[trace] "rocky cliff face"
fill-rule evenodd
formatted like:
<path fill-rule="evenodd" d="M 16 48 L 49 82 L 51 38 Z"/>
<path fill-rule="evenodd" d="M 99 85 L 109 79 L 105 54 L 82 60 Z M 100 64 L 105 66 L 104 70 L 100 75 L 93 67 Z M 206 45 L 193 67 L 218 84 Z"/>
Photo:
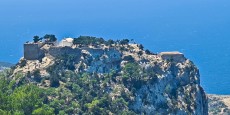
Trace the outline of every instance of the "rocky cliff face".
<path fill-rule="evenodd" d="M 207 98 L 203 89 L 200 85 L 200 78 L 199 71 L 195 65 L 189 60 L 184 57 L 183 54 L 174 53 L 165 53 L 164 58 L 160 55 L 150 53 L 143 50 L 136 44 L 123 45 L 113 44 L 114 45 L 95 47 L 91 46 L 79 48 L 78 47 L 66 48 L 55 48 L 44 46 L 43 50 L 46 52 L 46 57 L 41 61 L 34 61 L 26 60 L 26 64 L 22 66 L 17 66 L 14 73 L 22 72 L 25 74 L 32 73 L 36 70 L 40 71 L 43 78 L 51 76 L 47 69 L 48 68 L 53 65 L 64 62 L 68 67 L 61 68 L 66 71 L 70 70 L 78 74 L 84 72 L 93 74 L 89 78 L 93 76 L 98 76 L 99 81 L 98 83 L 103 93 L 108 93 L 112 100 L 115 100 L 123 95 L 123 91 L 129 95 L 125 101 L 129 103 L 120 110 L 129 110 L 133 111 L 137 114 L 141 113 L 150 115 L 155 114 L 178 114 L 182 115 L 186 114 L 203 115 L 208 115 L 208 103 Z M 36 83 L 40 86 L 49 86 L 50 81 L 41 83 L 34 81 L 32 76 L 29 81 Z M 115 73 L 107 83 L 103 81 L 110 73 Z M 62 56 L 66 57 L 71 55 L 74 58 L 67 58 L 70 60 L 64 61 L 64 59 L 58 57 Z M 69 65 L 65 63 L 70 63 Z"/>
<path fill-rule="evenodd" d="M 203 114 L 207 114 L 208 109 L 207 108 L 207 99 L 203 90 L 200 86 L 199 83 L 199 74 L 197 69 L 188 61 L 185 61 L 187 62 L 174 64 L 169 64 L 167 68 L 159 73 L 158 76 L 158 82 L 152 85 L 153 84 L 147 84 L 142 86 L 138 92 L 137 91 L 136 96 L 135 103 L 131 106 L 136 110 L 144 113 L 151 114 L 157 113 L 159 112 L 163 114 L 171 113 L 174 114 L 196 114 L 200 115 Z"/>

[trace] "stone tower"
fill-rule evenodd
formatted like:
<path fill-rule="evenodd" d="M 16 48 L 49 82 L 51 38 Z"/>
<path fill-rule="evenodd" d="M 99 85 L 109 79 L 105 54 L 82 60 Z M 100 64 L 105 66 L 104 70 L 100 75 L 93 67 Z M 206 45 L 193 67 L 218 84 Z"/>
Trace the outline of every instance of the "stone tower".
<path fill-rule="evenodd" d="M 42 52 L 41 47 L 45 44 L 41 42 L 37 42 L 39 43 L 25 43 L 24 46 L 24 59 L 29 60 L 38 60 L 42 59 L 45 55 L 43 51 Z"/>

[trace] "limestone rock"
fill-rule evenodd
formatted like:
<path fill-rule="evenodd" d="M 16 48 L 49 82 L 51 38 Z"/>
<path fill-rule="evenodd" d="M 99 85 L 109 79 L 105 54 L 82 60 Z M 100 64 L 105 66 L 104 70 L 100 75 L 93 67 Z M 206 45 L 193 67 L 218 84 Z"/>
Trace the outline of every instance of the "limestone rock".
<path fill-rule="evenodd" d="M 127 108 L 133 110 L 137 113 L 150 115 L 157 114 L 188 115 L 186 114 L 203 115 L 208 115 L 208 100 L 205 93 L 203 89 L 200 85 L 200 78 L 199 71 L 196 66 L 181 53 L 177 52 L 163 52 L 157 55 L 153 54 L 147 54 L 142 50 L 137 47 L 137 44 L 119 45 L 113 45 L 111 46 L 100 45 L 102 47 L 95 47 L 91 46 L 85 47 L 65 47 L 49 46 L 45 45 L 41 48 L 45 53 L 45 57 L 40 61 L 27 61 L 26 65 L 22 67 L 17 66 L 15 71 L 21 71 L 25 73 L 38 69 L 42 71 L 42 75 L 45 76 L 47 73 L 45 69 L 55 63 L 55 59 L 63 55 L 74 55 L 75 72 L 83 71 L 93 73 L 97 73 L 102 76 L 111 72 L 111 71 L 115 71 L 122 74 L 121 68 L 125 66 L 129 61 L 138 63 L 143 70 L 152 72 L 155 74 L 152 76 L 146 76 L 146 83 L 141 84 L 139 88 L 134 95 L 134 97 L 131 97 L 132 102 Z M 110 90 L 120 89 L 124 86 L 115 83 L 115 82 L 110 84 L 109 88 L 111 89 L 107 91 L 113 99 L 119 96 L 121 92 L 111 92 Z M 130 93 L 129 89 L 125 87 L 125 92 Z M 118 82 L 121 76 L 117 76 Z M 148 82 L 152 79 L 156 79 L 152 82 Z"/>

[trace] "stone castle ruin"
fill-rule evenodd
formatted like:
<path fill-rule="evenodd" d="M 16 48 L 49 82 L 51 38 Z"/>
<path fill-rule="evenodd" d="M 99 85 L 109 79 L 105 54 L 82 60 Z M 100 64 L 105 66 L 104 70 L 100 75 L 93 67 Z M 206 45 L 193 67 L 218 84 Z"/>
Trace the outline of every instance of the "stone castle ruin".
<path fill-rule="evenodd" d="M 47 54 L 48 54 L 55 57 L 59 55 L 70 54 L 80 54 L 81 52 L 84 48 L 73 48 L 73 38 L 64 38 L 58 43 L 57 41 L 51 42 L 53 43 L 49 42 L 43 41 L 45 42 L 29 43 L 25 43 L 24 46 L 24 59 L 29 60 L 41 60 Z M 157 55 L 164 60 L 180 62 L 184 62 L 186 59 L 182 53 L 176 51 L 172 52 L 162 52 Z M 45 48 L 47 50 L 44 50 L 44 48 L 44 47 L 48 47 L 49 48 Z M 86 50 L 88 51 L 92 48 L 90 48 Z M 47 45 L 45 46 L 43 45 Z"/>
<path fill-rule="evenodd" d="M 185 54 L 183 54 L 179 52 L 175 51 L 173 52 L 162 52 L 158 55 L 164 60 L 167 60 L 171 61 L 182 62 L 186 60 L 186 59 L 184 55 Z"/>
<path fill-rule="evenodd" d="M 38 60 L 42 62 L 40 63 L 46 62 L 47 59 L 53 59 L 60 56 L 74 56 L 74 60 L 81 63 L 77 64 L 76 63 L 76 67 L 84 66 L 87 70 L 89 72 L 95 72 L 103 73 L 108 72 L 112 69 L 117 71 L 120 67 L 120 63 L 122 62 L 122 58 L 129 55 L 129 53 L 133 53 L 127 51 L 126 54 L 122 54 L 119 49 L 112 47 L 102 45 L 102 47 L 93 47 L 89 45 L 90 46 L 82 46 L 80 47 L 73 45 L 73 39 L 71 38 L 65 38 L 58 43 L 56 40 L 55 43 L 54 43 L 43 41 L 45 42 L 29 43 L 25 43 L 24 46 L 24 59 L 26 60 L 33 61 Z M 184 62 L 186 59 L 182 53 L 178 52 L 162 52 L 157 55 L 153 55 L 163 60 L 175 62 Z M 134 47 L 138 45 L 133 45 L 131 44 L 136 51 L 137 52 L 139 51 L 138 47 Z M 88 66 L 82 65 L 83 62 L 91 66 Z M 139 58 L 141 57 L 133 57 L 137 60 L 141 59 Z M 143 55 L 148 57 L 150 55 Z M 153 56 L 152 54 L 150 57 Z"/>
<path fill-rule="evenodd" d="M 44 53 L 41 49 L 41 47 L 46 43 L 40 42 L 36 43 L 25 43 L 24 46 L 24 58 L 27 60 L 39 60 L 44 57 L 45 54 Z"/>
<path fill-rule="evenodd" d="M 29 60 L 41 60 L 44 56 L 45 58 L 45 51 L 43 50 L 42 49 L 43 46 L 47 44 L 48 45 L 51 47 L 55 47 L 53 48 L 57 49 L 65 47 L 71 47 L 73 44 L 73 38 L 65 38 L 67 39 L 63 39 L 58 45 L 58 42 L 56 41 L 52 42 L 48 42 L 46 41 L 42 42 L 40 41 L 36 43 L 32 42 L 28 42 L 24 44 L 24 59 Z"/>

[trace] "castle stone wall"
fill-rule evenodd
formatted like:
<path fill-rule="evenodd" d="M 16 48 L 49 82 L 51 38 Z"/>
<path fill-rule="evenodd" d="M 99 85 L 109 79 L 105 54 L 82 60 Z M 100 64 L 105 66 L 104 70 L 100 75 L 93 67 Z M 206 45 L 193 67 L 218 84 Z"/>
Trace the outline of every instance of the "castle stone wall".
<path fill-rule="evenodd" d="M 186 59 L 182 53 L 178 52 L 162 52 L 159 54 L 162 59 L 167 60 L 172 60 L 178 62 L 182 62 L 186 60 Z"/>
<path fill-rule="evenodd" d="M 39 48 L 41 48 L 43 44 L 39 43 L 35 44 L 36 43 L 28 43 L 24 44 L 24 58 L 27 60 L 39 60 L 43 58 L 44 56 L 44 52 Z"/>
<path fill-rule="evenodd" d="M 55 57 L 63 55 L 68 55 L 68 54 L 80 56 L 81 54 L 81 49 L 75 48 L 74 49 L 70 47 L 50 47 L 48 51 L 48 52 L 51 56 Z"/>

